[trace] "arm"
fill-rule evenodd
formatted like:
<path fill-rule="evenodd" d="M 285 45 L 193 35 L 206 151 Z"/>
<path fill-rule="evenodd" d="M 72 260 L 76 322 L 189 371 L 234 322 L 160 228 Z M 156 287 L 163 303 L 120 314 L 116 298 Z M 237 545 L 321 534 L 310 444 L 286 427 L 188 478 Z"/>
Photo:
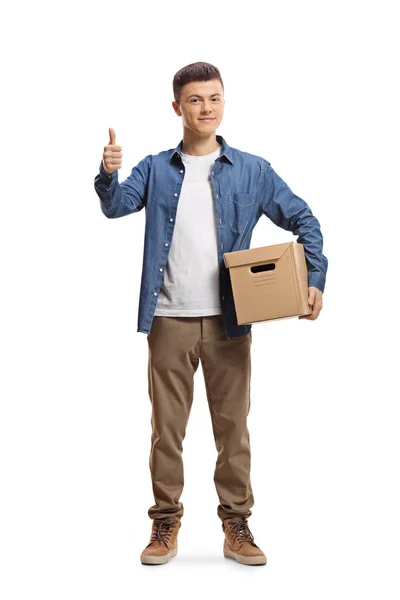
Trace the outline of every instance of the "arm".
<path fill-rule="evenodd" d="M 118 218 L 142 210 L 146 204 L 147 194 L 147 186 L 151 163 L 151 155 L 148 155 L 137 164 L 132 170 L 128 178 L 120 184 L 118 181 L 118 169 L 109 174 L 104 170 L 103 163 L 100 164 L 99 171 L 94 180 L 94 187 L 97 194 L 99 196 L 101 209 L 104 215 L 109 218 Z"/>
<path fill-rule="evenodd" d="M 268 161 L 263 159 L 263 165 L 261 177 L 260 191 L 262 212 L 278 226 L 299 236 L 297 241 L 304 245 L 305 256 L 308 269 L 308 286 L 313 286 L 324 292 L 328 264 L 328 260 L 323 254 L 323 238 L 319 222 L 312 212 L 308 204 L 302 199 L 293 193 L 289 187 L 273 169 Z"/>

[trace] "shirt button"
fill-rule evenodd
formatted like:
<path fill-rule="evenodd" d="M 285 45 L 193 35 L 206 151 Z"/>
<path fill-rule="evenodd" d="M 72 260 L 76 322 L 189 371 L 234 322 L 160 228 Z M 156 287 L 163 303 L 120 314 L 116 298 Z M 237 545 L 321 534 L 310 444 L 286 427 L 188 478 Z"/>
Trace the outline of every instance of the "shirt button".
<path fill-rule="evenodd" d="M 183 170 L 180 170 L 180 173 L 183 173 Z"/>
<path fill-rule="evenodd" d="M 162 272 L 163 270 L 163 268 L 160 268 L 159 271 Z"/>
<path fill-rule="evenodd" d="M 153 292 L 155 293 L 152 295 L 157 296 L 157 292 Z"/>
<path fill-rule="evenodd" d="M 166 241 L 165 246 L 168 246 L 168 243 Z"/>
<path fill-rule="evenodd" d="M 214 175 L 214 171 L 212 171 L 212 175 Z"/>
<path fill-rule="evenodd" d="M 175 198 L 178 194 L 176 193 L 174 193 Z"/>
<path fill-rule="evenodd" d="M 221 249 L 223 249 L 223 244 L 221 244 Z"/>
<path fill-rule="evenodd" d="M 216 196 L 217 200 L 219 197 L 218 193 Z"/>
<path fill-rule="evenodd" d="M 170 222 L 173 222 L 173 218 L 170 218 Z"/>

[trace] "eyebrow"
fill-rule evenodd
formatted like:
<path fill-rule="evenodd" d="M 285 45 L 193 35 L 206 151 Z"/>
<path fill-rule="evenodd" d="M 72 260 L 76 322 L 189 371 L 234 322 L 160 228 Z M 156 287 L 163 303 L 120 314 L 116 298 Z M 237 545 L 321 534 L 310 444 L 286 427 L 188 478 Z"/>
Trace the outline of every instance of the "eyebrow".
<path fill-rule="evenodd" d="M 195 94 L 193 94 L 188 97 L 189 98 L 195 96 L 201 98 L 202 98 L 202 96 Z M 210 95 L 210 97 L 217 96 L 217 95 L 221 96 L 221 94 L 220 93 L 217 93 Z"/>

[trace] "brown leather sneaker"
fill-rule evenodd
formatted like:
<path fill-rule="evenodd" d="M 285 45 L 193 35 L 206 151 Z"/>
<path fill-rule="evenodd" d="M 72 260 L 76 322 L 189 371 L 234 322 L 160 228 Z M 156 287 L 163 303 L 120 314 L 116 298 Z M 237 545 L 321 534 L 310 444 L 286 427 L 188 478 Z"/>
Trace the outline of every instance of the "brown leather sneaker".
<path fill-rule="evenodd" d="M 243 517 L 235 517 L 230 519 L 224 519 L 222 526 L 225 536 L 223 551 L 225 557 L 232 558 L 241 564 L 250 565 L 265 565 L 268 560 L 260 548 L 254 543 L 254 538 L 249 529 L 247 522 L 247 518 Z"/>
<path fill-rule="evenodd" d="M 166 563 L 177 554 L 177 537 L 181 524 L 180 517 L 167 517 L 160 519 L 153 519 L 151 539 L 149 543 L 143 551 L 140 557 L 142 564 L 157 565 Z"/>

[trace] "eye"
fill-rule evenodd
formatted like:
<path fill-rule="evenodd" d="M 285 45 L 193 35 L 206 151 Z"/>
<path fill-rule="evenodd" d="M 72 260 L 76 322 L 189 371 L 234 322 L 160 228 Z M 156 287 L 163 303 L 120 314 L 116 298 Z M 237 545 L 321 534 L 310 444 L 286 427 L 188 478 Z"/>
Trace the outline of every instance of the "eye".
<path fill-rule="evenodd" d="M 191 103 L 198 103 L 199 99 L 197 98 L 192 98 L 191 101 Z M 212 100 L 218 103 L 219 101 L 220 103 L 220 98 L 212 98 Z"/>

